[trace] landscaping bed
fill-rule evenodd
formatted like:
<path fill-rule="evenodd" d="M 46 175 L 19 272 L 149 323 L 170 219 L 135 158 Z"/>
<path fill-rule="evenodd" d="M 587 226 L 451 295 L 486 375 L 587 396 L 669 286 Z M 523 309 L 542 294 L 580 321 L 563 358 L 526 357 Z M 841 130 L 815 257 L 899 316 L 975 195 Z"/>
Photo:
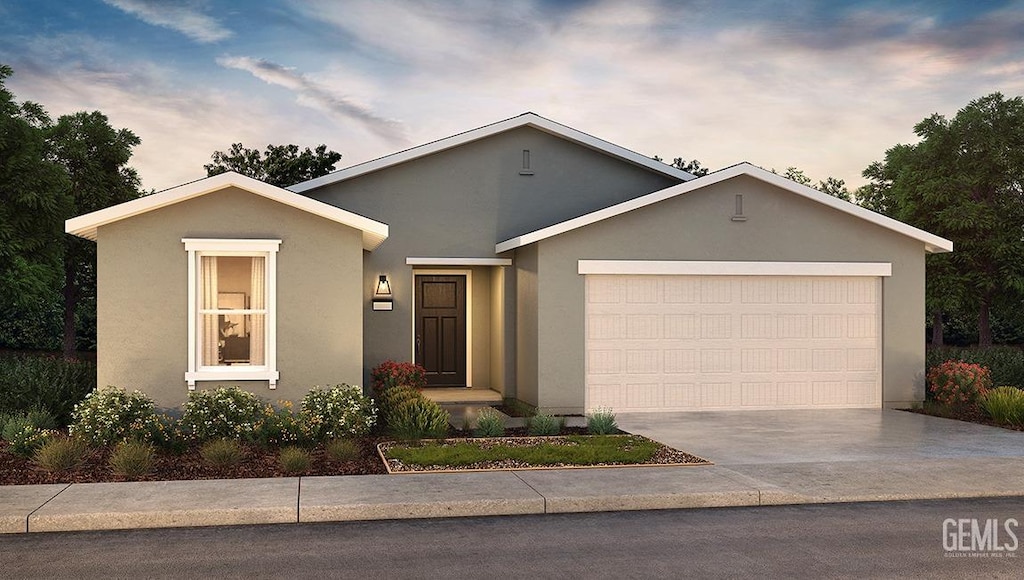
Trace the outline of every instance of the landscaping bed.
<path fill-rule="evenodd" d="M 463 438 L 414 442 L 388 441 L 378 445 L 379 452 L 391 473 L 469 471 L 556 468 L 658 465 L 711 465 L 707 460 L 637 435 L 621 434 L 617 435 L 567 435 L 536 437 Z"/>

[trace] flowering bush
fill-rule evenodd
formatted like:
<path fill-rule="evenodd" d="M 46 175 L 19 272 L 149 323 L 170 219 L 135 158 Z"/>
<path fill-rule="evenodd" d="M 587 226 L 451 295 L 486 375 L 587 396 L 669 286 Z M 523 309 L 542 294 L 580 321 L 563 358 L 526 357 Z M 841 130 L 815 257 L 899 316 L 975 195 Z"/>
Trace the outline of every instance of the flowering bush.
<path fill-rule="evenodd" d="M 39 428 L 26 419 L 12 419 L 4 428 L 4 438 L 10 445 L 10 451 L 23 457 L 31 457 L 49 441 L 55 437 L 58 432 Z"/>
<path fill-rule="evenodd" d="M 160 427 L 154 408 L 152 400 L 140 391 L 129 392 L 121 388 L 110 386 L 92 391 L 85 399 L 74 407 L 69 433 L 82 439 L 92 445 L 103 446 L 110 445 L 131 439 L 150 440 L 155 431 L 159 431 Z"/>
<path fill-rule="evenodd" d="M 342 384 L 325 389 L 318 386 L 310 390 L 302 400 L 302 409 L 300 415 L 307 432 L 315 441 L 322 441 L 347 436 L 359 436 L 367 434 L 376 423 L 377 409 L 373 400 L 363 395 L 359 387 Z"/>
<path fill-rule="evenodd" d="M 189 439 L 203 441 L 222 438 L 251 440 L 265 417 L 265 404 L 255 395 L 236 387 L 220 387 L 214 390 L 194 391 L 189 394 L 189 398 L 183 407 L 183 413 L 179 423 L 182 434 Z"/>
<path fill-rule="evenodd" d="M 975 404 L 985 395 L 992 384 L 989 371 L 986 367 L 957 360 L 949 360 L 931 369 L 927 377 L 930 391 L 938 402 L 953 407 L 963 407 Z"/>
<path fill-rule="evenodd" d="M 398 363 L 391 360 L 387 360 L 371 370 L 371 377 L 375 392 L 379 393 L 396 386 L 409 386 L 420 389 L 426 386 L 426 370 L 420 365 L 413 363 Z"/>
<path fill-rule="evenodd" d="M 264 412 L 264 417 L 257 427 L 256 438 L 262 445 L 277 445 L 289 443 L 300 443 L 305 439 L 304 426 L 301 420 L 293 411 L 293 402 L 285 400 L 280 400 L 277 407 L 270 404 L 266 405 Z"/>

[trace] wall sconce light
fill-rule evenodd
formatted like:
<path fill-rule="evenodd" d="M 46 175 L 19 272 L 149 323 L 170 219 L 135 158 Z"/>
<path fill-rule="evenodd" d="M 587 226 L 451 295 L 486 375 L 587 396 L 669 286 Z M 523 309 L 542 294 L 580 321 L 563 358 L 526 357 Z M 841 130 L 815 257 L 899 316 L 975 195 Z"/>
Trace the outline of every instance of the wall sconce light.
<path fill-rule="evenodd" d="M 372 301 L 372 309 L 375 311 L 389 311 L 393 310 L 393 297 L 389 281 L 386 275 L 380 275 L 375 290 Z"/>

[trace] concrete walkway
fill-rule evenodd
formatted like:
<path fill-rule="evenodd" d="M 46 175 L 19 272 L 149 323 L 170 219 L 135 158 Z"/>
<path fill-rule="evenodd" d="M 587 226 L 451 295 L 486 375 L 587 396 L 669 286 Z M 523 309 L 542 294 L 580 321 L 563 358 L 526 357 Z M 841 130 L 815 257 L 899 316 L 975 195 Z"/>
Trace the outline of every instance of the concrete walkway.
<path fill-rule="evenodd" d="M 552 513 L 625 510 L 999 496 L 1024 496 L 1024 433 L 892 411 L 798 411 L 624 415 L 618 418 L 623 429 L 648 436 L 715 461 L 715 466 L 657 467 L 541 470 L 478 473 L 386 475 L 230 480 L 0 486 L 0 533 L 84 530 Z"/>

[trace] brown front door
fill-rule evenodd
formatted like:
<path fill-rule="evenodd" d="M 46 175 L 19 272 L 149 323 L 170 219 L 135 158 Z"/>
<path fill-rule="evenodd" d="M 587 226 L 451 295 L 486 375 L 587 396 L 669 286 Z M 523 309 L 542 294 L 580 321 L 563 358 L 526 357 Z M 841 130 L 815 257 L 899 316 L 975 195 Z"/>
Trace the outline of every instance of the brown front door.
<path fill-rule="evenodd" d="M 437 387 L 466 387 L 466 277 L 458 275 L 419 275 L 415 277 L 416 295 L 416 362 L 426 369 L 427 385 Z"/>

